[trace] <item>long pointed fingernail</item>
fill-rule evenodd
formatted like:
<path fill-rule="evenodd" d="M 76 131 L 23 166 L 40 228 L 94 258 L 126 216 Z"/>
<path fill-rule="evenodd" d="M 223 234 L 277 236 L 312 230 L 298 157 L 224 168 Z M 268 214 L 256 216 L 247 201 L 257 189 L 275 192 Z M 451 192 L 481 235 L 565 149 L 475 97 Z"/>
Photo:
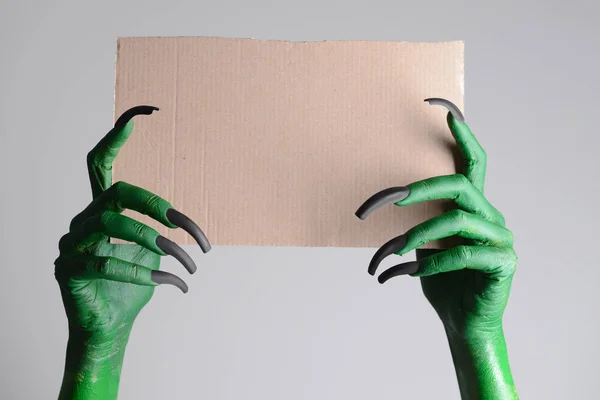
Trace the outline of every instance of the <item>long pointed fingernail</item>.
<path fill-rule="evenodd" d="M 452 114 L 455 118 L 461 122 L 464 122 L 465 120 L 464 116 L 460 109 L 453 103 L 447 99 L 439 98 L 428 98 L 423 101 L 430 103 L 428 104 L 433 105 L 441 105 L 447 108 Z"/>
<path fill-rule="evenodd" d="M 406 239 L 405 235 L 401 235 L 392 239 L 379 248 L 373 257 L 370 263 L 368 268 L 368 272 L 370 275 L 374 275 L 378 267 L 383 260 L 388 256 L 402 249 L 406 244 Z"/>
<path fill-rule="evenodd" d="M 211 250 L 211 245 L 208 239 L 199 226 L 188 217 L 180 212 L 172 208 L 166 211 L 166 215 L 167 219 L 173 224 L 181 228 L 193 237 L 200 247 L 204 253 L 206 253 Z"/>
<path fill-rule="evenodd" d="M 363 203 L 355 213 L 356 216 L 362 220 L 368 217 L 375 210 L 385 205 L 395 203 L 404 199 L 410 194 L 410 188 L 402 186 L 404 187 L 394 187 L 385 189 L 373 195 Z"/>
<path fill-rule="evenodd" d="M 397 276 L 406 275 L 412 274 L 418 271 L 418 261 L 414 261 L 400 264 L 390 268 L 382 273 L 378 278 L 379 283 L 383 284 L 390 279 Z"/>
<path fill-rule="evenodd" d="M 136 106 L 131 108 L 123 113 L 117 120 L 114 125 L 114 128 L 118 129 L 122 129 L 134 116 L 143 114 L 146 115 L 150 115 L 154 111 L 158 111 L 159 109 L 158 107 L 146 105 Z"/>
<path fill-rule="evenodd" d="M 194 262 L 188 254 L 179 246 L 172 241 L 168 239 L 163 236 L 158 236 L 155 241 L 157 246 L 163 251 L 167 254 L 171 255 L 183 264 L 190 274 L 196 273 L 197 268 Z"/>
<path fill-rule="evenodd" d="M 165 284 L 169 284 L 177 287 L 184 293 L 188 293 L 188 287 L 184 281 L 180 278 L 170 273 L 164 271 L 156 270 L 151 271 L 151 280 L 155 283 L 160 285 Z"/>

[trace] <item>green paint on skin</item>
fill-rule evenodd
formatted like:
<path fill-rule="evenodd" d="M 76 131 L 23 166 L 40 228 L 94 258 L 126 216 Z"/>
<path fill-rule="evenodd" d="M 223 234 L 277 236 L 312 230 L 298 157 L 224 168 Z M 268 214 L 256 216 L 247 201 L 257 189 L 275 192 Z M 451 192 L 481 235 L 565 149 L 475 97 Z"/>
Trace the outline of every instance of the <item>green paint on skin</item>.
<path fill-rule="evenodd" d="M 160 255 L 167 255 L 156 244 L 156 238 L 161 235 L 155 230 L 128 217 L 112 211 L 102 211 L 100 214 L 92 216 L 73 228 L 70 233 L 64 236 L 59 243 L 59 249 L 62 251 L 68 251 L 74 249 L 80 252 L 84 252 L 89 246 L 94 246 L 99 240 L 103 236 L 120 239 L 130 242 L 136 243 Z"/>
<path fill-rule="evenodd" d="M 448 113 L 447 122 L 465 161 L 463 174 L 430 178 L 410 185 L 410 195 L 395 205 L 405 206 L 435 199 L 453 199 L 458 208 L 418 225 L 406 233 L 406 246 L 396 253 L 402 255 L 428 242 L 455 236 L 461 237 L 465 244 L 446 250 L 416 249 L 419 270 L 411 276 L 420 277 L 423 292 L 443 323 L 450 346 L 458 380 L 462 399 L 517 400 L 518 396 L 510 368 L 502 321 L 517 263 L 517 256 L 513 249 L 514 236 L 505 226 L 505 220 L 501 213 L 492 206 L 483 195 L 486 163 L 486 155 L 468 126 Z"/>
<path fill-rule="evenodd" d="M 475 214 L 471 214 L 461 210 L 457 209 L 448 212 L 440 216 L 433 218 L 418 225 L 406 232 L 406 246 L 395 254 L 399 255 L 403 255 L 429 242 L 446 238 L 450 236 L 459 236 L 466 239 L 471 239 L 484 244 L 500 246 L 512 246 L 514 240 L 512 234 L 508 229 L 490 222 Z"/>
<path fill-rule="evenodd" d="M 143 189 L 121 182 L 112 185 L 112 164 L 120 149 L 134 129 L 132 120 L 123 129 L 110 131 L 88 155 L 88 168 L 92 186 L 93 200 L 88 207 L 72 220 L 69 231 L 59 242 L 60 254 L 55 263 L 55 275 L 59 285 L 69 325 L 69 333 L 64 374 L 59 399 L 111 400 L 117 398 L 123 360 L 130 333 L 138 314 L 153 296 L 155 284 L 151 278 L 151 271 L 159 269 L 161 256 L 165 253 L 157 247 L 155 242 L 158 232 L 120 213 L 127 208 L 147 215 L 171 228 L 176 228 L 167 220 L 166 211 L 171 207 L 170 203 Z M 135 244 L 111 244 L 109 237 L 127 240 Z"/>
<path fill-rule="evenodd" d="M 118 218 L 107 218 L 114 223 L 103 223 L 102 215 L 106 212 L 121 213 L 125 208 L 141 212 L 170 227 L 165 215 L 170 204 L 145 190 L 122 183 L 112 185 L 112 162 L 134 127 L 131 122 L 121 130 L 112 130 L 87 157 L 94 201 L 71 222 L 70 232 L 60 241 L 60 255 L 56 262 L 55 274 L 59 284 L 69 324 L 69 335 L 64 376 L 59 399 L 116 399 L 125 350 L 136 316 L 152 297 L 155 285 L 150 279 L 150 271 L 159 269 L 160 255 L 151 243 L 156 231 Z M 512 248 L 513 236 L 504 226 L 504 217 L 482 196 L 485 173 L 485 155 L 467 126 L 448 114 L 448 124 L 467 160 L 464 175 L 440 177 L 413 184 L 408 198 L 396 204 L 403 206 L 446 196 L 455 200 L 459 207 L 471 214 L 467 217 L 449 213 L 407 233 L 407 247 L 400 254 L 427 241 L 454 235 L 462 236 L 470 247 L 462 246 L 444 251 L 416 250 L 420 268 L 415 275 L 420 277 L 424 293 L 442 320 L 447 334 L 463 399 L 518 399 L 510 370 L 502 326 L 502 317 L 508 298 L 517 258 Z M 137 244 L 110 244 L 107 234 L 131 240 Z M 95 223 L 84 223 L 91 218 L 97 218 Z"/>

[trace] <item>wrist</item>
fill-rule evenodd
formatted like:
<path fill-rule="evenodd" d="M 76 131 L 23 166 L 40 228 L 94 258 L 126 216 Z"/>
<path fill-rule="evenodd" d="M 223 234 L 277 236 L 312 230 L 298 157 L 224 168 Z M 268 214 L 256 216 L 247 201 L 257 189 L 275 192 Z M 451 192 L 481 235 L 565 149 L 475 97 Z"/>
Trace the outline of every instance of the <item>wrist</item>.
<path fill-rule="evenodd" d="M 129 333 L 124 333 L 117 337 L 106 338 L 106 335 L 86 334 L 79 332 L 71 332 L 68 340 L 64 373 L 59 399 L 117 399 L 121 370 Z"/>
<path fill-rule="evenodd" d="M 481 399 L 492 400 L 517 400 L 518 398 L 509 363 L 506 343 L 502 326 L 492 330 L 488 329 L 479 334 L 472 332 L 466 335 L 458 334 L 448 329 L 446 331 L 456 371 L 461 394 L 463 400 Z"/>

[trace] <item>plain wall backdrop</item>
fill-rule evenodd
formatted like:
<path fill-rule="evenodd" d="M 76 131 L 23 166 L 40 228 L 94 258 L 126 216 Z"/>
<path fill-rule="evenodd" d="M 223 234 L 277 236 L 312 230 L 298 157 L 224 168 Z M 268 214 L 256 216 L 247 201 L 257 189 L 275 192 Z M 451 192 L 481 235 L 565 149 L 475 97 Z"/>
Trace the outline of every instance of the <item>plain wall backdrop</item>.
<path fill-rule="evenodd" d="M 503 213 L 516 238 L 515 246 L 520 258 L 504 323 L 513 373 L 522 399 L 600 399 L 599 375 L 600 303 L 597 290 L 600 279 L 597 226 L 600 222 L 599 183 L 600 8 L 596 1 L 300 1 L 22 1 L 3 1 L 0 12 L 0 166 L 2 173 L 0 361 L 0 399 L 53 399 L 61 383 L 67 334 L 66 320 L 53 269 L 58 240 L 67 230 L 70 221 L 91 199 L 85 162 L 86 153 L 112 127 L 115 48 L 117 36 L 216 36 L 305 41 L 351 39 L 421 41 L 465 40 L 466 50 L 465 115 L 489 155 L 486 196 Z M 375 249 L 215 248 L 206 256 L 194 247 L 186 247 L 200 267 L 190 278 L 173 258 L 163 260 L 163 268 L 184 276 L 191 289 L 186 296 L 171 287 L 159 287 L 137 321 L 127 350 L 120 392 L 120 399 L 287 399 L 460 399 L 443 327 L 422 294 L 418 279 L 406 277 L 381 285 L 365 271 Z"/>

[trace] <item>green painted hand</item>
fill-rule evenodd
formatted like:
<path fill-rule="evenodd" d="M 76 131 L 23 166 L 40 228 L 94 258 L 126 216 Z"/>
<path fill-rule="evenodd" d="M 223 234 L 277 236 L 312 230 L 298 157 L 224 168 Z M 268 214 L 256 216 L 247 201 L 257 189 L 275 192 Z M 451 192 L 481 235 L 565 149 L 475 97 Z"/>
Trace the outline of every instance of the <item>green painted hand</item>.
<path fill-rule="evenodd" d="M 406 186 L 386 189 L 374 195 L 361 206 L 355 215 L 364 220 L 376 208 L 392 203 L 401 206 L 442 199 L 453 200 L 458 208 L 418 225 L 383 245 L 375 254 L 369 266 L 368 272 L 373 276 L 384 258 L 392 254 L 403 255 L 413 250 L 417 250 L 417 261 L 399 264 L 383 272 L 378 279 L 381 284 L 395 276 L 408 275 L 420 277 L 424 294 L 439 316 L 447 333 L 454 359 L 463 399 L 518 399 L 510 371 L 502 327 L 502 320 L 518 258 L 513 249 L 513 235 L 505 226 L 504 217 L 488 201 L 483 194 L 486 165 L 486 154 L 465 122 L 461 112 L 451 103 L 442 99 L 427 99 L 433 104 L 441 104 L 451 109 L 446 120 L 465 161 L 464 173 L 427 179 Z M 464 243 L 446 250 L 433 250 L 417 249 L 426 243 L 458 236 Z"/>
<path fill-rule="evenodd" d="M 210 244 L 198 226 L 184 215 L 174 209 L 169 202 L 143 189 L 122 182 L 112 183 L 112 164 L 120 149 L 132 132 L 134 115 L 152 113 L 157 108 L 142 105 L 128 111 L 116 122 L 114 127 L 88 155 L 87 161 L 94 200 L 71 221 L 69 232 L 58 241 L 60 254 L 55 263 L 55 276 L 59 285 L 69 324 L 69 337 L 64 378 L 59 399 L 113 399 L 117 397 L 121 367 L 128 338 L 137 315 L 152 297 L 156 285 L 171 284 L 187 292 L 187 285 L 175 275 L 159 270 L 161 256 L 171 255 L 178 259 L 191 274 L 197 270 L 194 262 L 185 251 L 153 229 L 121 213 L 127 209 L 147 215 L 170 228 L 182 228 L 194 237 L 204 252 L 210 251 Z M 112 244 L 110 238 L 122 239 L 132 244 Z"/>

